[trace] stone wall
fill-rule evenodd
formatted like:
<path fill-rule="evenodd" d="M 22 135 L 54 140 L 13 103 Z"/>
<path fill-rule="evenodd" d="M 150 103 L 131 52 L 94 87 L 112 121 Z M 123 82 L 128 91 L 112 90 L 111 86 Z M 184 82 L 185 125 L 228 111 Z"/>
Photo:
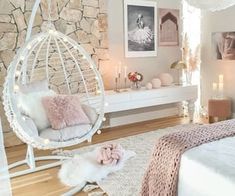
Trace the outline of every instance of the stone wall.
<path fill-rule="evenodd" d="M 82 45 L 91 56 L 97 65 L 98 66 L 107 63 L 109 59 L 108 50 L 109 43 L 108 42 L 108 35 L 107 0 L 51 0 L 51 18 L 56 29 L 71 37 Z M 21 47 L 25 39 L 28 23 L 35 0 L 2 0 L 0 6 L 0 91 L 2 96 L 2 88 L 7 68 L 14 56 L 18 48 Z M 47 0 L 42 0 L 40 7 L 37 12 L 33 27 L 33 34 L 39 32 L 46 27 L 48 16 L 48 7 Z M 9 137 L 8 133 L 10 129 L 6 120 L 2 106 L 0 108 L 0 112 L 3 123 L 3 129 L 5 133 L 5 137 L 10 138 L 13 142 L 9 143 L 19 143 L 15 140 L 13 140 L 11 134 Z"/>

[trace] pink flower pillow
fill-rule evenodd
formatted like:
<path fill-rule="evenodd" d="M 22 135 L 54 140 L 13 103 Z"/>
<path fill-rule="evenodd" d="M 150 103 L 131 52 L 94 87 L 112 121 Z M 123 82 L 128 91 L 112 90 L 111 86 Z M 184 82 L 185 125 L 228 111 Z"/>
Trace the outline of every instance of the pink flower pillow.
<path fill-rule="evenodd" d="M 87 117 L 82 108 L 79 100 L 79 96 L 77 95 L 59 95 L 57 96 L 48 96 L 43 98 L 42 101 L 44 107 L 46 111 L 47 116 L 51 125 L 53 129 L 62 129 L 66 127 L 71 126 L 82 124 L 89 124 L 90 122 L 89 118 Z"/>

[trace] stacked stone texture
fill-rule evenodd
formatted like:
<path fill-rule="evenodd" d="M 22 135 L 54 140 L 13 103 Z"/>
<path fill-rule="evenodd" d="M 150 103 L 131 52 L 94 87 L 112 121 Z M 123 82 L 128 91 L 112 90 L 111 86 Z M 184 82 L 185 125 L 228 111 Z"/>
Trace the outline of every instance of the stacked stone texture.
<path fill-rule="evenodd" d="M 91 56 L 98 67 L 109 60 L 108 51 L 108 33 L 107 8 L 108 0 L 51 0 L 51 18 L 56 29 L 61 32 L 69 36 L 81 44 Z M 5 0 L 1 2 L 0 9 L 0 94 L 2 97 L 2 91 L 4 79 L 6 75 L 6 71 L 16 52 L 22 45 L 25 40 L 28 23 L 35 0 Z M 48 5 L 47 0 L 42 0 L 36 15 L 33 27 L 33 34 L 40 32 L 47 26 L 48 16 Z M 4 116 L 4 112 L 1 103 L 0 112 L 3 123 L 3 128 L 4 132 L 10 131 L 8 124 Z"/>

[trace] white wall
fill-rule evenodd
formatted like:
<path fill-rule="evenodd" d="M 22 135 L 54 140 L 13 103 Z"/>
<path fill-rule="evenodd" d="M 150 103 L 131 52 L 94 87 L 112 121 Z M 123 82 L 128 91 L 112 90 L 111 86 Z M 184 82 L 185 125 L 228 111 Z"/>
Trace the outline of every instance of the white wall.
<path fill-rule="evenodd" d="M 104 66 L 101 66 L 106 69 L 103 71 L 103 76 L 106 82 L 106 87 L 111 88 L 114 86 L 114 71 L 115 65 L 117 65 L 119 61 L 128 66 L 128 71 L 138 71 L 144 75 L 144 80 L 142 83 L 144 84 L 149 81 L 156 75 L 163 72 L 169 72 L 176 77 L 178 76 L 174 71 L 170 70 L 171 63 L 181 58 L 181 53 L 180 46 L 172 47 L 158 47 L 157 55 L 156 57 L 138 58 L 125 58 L 124 41 L 124 23 L 123 0 L 109 0 L 108 19 L 109 17 L 109 50 L 111 62 Z M 116 126 L 118 125 L 136 122 L 143 120 L 165 117 L 165 116 L 176 115 L 178 112 L 178 107 L 175 103 L 162 106 L 158 107 L 152 107 L 139 110 L 128 111 L 117 113 L 111 114 L 108 116 L 110 120 L 110 125 Z M 181 9 L 181 0 L 160 0 L 156 2 L 158 8 L 164 8 Z M 182 24 L 180 24 L 180 33 L 182 28 Z"/>
<path fill-rule="evenodd" d="M 202 20 L 202 63 L 201 67 L 202 97 L 202 104 L 206 107 L 208 99 L 212 96 L 212 83 L 218 81 L 218 74 L 224 74 L 225 90 L 225 95 L 232 98 L 234 102 L 235 100 L 235 61 L 217 61 L 212 58 L 212 53 L 211 34 L 212 32 L 235 31 L 235 25 L 234 21 L 235 15 L 235 6 L 228 9 L 218 12 L 211 12 L 203 13 Z M 235 104 L 233 107 L 233 112 L 235 112 Z"/>
<path fill-rule="evenodd" d="M 108 19 L 109 17 L 109 41 L 110 57 L 111 61 L 110 64 L 107 64 L 103 76 L 109 83 L 108 87 L 113 86 L 114 82 L 113 76 L 114 72 L 112 73 L 111 71 L 119 61 L 128 66 L 128 71 L 137 71 L 143 73 L 144 77 L 144 83 L 145 83 L 152 79 L 156 75 L 162 72 L 170 72 L 176 74 L 170 70 L 169 67 L 171 63 L 181 58 L 181 54 L 180 47 L 158 47 L 158 53 L 157 57 L 139 58 L 125 58 L 124 49 L 124 26 L 123 0 L 109 0 Z M 181 7 L 181 0 L 161 0 L 157 1 L 157 8 L 172 8 L 176 9 Z"/>

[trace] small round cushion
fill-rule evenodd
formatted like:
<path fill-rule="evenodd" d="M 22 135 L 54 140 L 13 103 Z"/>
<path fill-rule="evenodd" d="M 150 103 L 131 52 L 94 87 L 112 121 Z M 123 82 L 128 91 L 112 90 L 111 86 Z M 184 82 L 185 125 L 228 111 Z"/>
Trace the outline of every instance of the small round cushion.
<path fill-rule="evenodd" d="M 157 78 L 155 78 L 150 82 L 152 83 L 152 87 L 155 89 L 162 87 L 161 86 L 161 80 Z"/>
<path fill-rule="evenodd" d="M 146 84 L 146 88 L 147 90 L 151 90 L 153 87 L 152 82 L 151 84 L 150 82 Z"/>
<path fill-rule="evenodd" d="M 173 77 L 168 73 L 160 73 L 162 74 L 158 74 L 160 75 L 158 76 L 161 81 L 163 87 L 164 86 L 170 86 L 173 82 Z"/>

